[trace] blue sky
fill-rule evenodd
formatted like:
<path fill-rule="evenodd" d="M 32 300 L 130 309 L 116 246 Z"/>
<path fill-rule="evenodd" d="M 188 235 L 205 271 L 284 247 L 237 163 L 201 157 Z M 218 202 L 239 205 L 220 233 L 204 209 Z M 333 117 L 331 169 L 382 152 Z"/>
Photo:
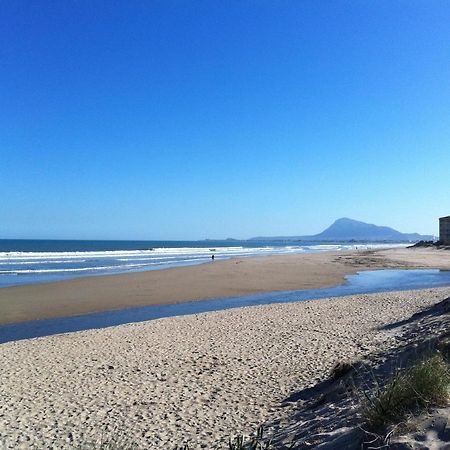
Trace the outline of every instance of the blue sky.
<path fill-rule="evenodd" d="M 437 233 L 437 217 L 450 214 L 450 7 L 448 1 L 324 1 L 249 1 L 30 1 L 14 1 L 0 3 L 0 238 L 189 239 L 307 234 L 319 232 L 337 218 L 344 216 L 393 227 L 406 232 Z"/>

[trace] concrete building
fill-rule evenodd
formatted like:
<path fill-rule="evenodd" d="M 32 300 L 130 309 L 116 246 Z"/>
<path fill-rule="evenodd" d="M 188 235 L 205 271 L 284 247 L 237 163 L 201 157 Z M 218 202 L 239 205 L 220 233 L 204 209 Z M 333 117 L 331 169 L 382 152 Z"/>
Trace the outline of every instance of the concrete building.
<path fill-rule="evenodd" d="M 446 245 L 450 245 L 450 216 L 446 216 L 439 219 L 439 241 Z"/>

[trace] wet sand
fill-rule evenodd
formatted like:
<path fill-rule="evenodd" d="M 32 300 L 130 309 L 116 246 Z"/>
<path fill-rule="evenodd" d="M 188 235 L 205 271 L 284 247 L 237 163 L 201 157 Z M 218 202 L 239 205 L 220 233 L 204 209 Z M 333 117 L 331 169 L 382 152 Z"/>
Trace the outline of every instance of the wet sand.
<path fill-rule="evenodd" d="M 81 278 L 65 281 L 42 284 L 10 287 L 0 289 L 0 324 L 76 315 L 132 307 L 253 294 L 263 292 L 308 289 L 333 286 L 342 283 L 345 276 L 359 271 L 386 268 L 435 268 L 450 269 L 450 252 L 431 249 L 391 249 L 376 251 L 335 252 L 232 259 L 195 266 L 127 274 Z"/>

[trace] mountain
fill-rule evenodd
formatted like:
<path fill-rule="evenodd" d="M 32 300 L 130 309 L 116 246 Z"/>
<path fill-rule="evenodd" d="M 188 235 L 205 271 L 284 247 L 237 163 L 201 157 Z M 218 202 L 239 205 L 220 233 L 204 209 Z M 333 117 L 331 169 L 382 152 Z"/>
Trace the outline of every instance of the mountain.
<path fill-rule="evenodd" d="M 386 226 L 379 226 L 362 222 L 347 218 L 342 218 L 337 220 L 330 226 L 319 234 L 308 236 L 272 237 L 260 237 L 252 238 L 249 240 L 267 241 L 271 240 L 296 241 L 388 241 L 401 242 L 425 240 L 432 240 L 432 235 L 421 235 L 417 233 L 403 233 Z"/>

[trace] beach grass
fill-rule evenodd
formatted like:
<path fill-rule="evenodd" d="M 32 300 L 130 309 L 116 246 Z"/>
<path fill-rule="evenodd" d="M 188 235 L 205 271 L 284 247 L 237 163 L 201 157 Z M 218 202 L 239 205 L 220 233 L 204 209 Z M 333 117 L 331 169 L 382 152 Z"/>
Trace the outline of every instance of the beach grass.
<path fill-rule="evenodd" d="M 223 450 L 272 450 L 272 441 L 264 436 L 264 429 L 261 425 L 257 430 L 254 436 L 247 437 L 242 434 L 237 435 L 233 438 L 229 438 L 228 444 L 223 444 Z M 83 444 L 78 448 L 81 450 L 139 450 L 141 447 L 129 438 L 125 432 L 118 432 L 116 431 L 111 438 L 102 436 L 97 442 Z M 195 450 L 196 446 L 191 446 L 188 444 L 181 444 L 170 448 L 170 450 Z"/>
<path fill-rule="evenodd" d="M 228 448 L 230 450 L 271 450 L 271 439 L 264 439 L 264 430 L 262 426 L 258 427 L 255 437 L 245 439 L 243 435 L 239 435 L 232 440 L 230 438 Z"/>
<path fill-rule="evenodd" d="M 137 450 L 141 447 L 133 440 L 129 437 L 129 433 L 125 430 L 120 429 L 116 429 L 111 433 L 101 433 L 99 438 L 97 440 L 93 441 L 84 442 L 80 445 L 79 450 Z"/>
<path fill-rule="evenodd" d="M 397 369 L 387 382 L 382 386 L 377 384 L 375 389 L 362 391 L 363 398 L 362 417 L 371 430 L 379 430 L 391 424 L 397 423 L 403 420 L 409 415 L 420 413 L 428 407 L 442 405 L 446 403 L 449 397 L 450 377 L 449 364 L 441 353 L 432 353 L 420 359 L 406 369 Z"/>

